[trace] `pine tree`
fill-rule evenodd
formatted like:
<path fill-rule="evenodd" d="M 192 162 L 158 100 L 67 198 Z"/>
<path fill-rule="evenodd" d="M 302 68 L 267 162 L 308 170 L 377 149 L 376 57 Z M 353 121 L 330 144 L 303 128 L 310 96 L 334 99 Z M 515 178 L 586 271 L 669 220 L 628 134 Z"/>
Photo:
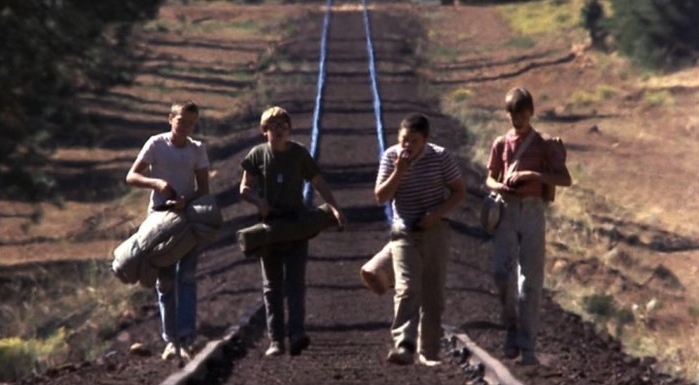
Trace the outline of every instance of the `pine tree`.
<path fill-rule="evenodd" d="M 0 4 L 0 48 L 2 55 L 0 62 L 0 84 L 2 88 L 0 95 L 0 197 L 42 200 L 52 193 L 53 182 L 50 176 L 43 171 L 53 150 L 59 141 L 64 144 L 89 144 L 94 132 L 76 106 L 75 100 L 78 92 L 85 90 L 98 91 L 129 80 L 129 66 L 133 61 L 128 50 L 127 40 L 134 23 L 154 17 L 162 0 L 3 0 Z"/>
<path fill-rule="evenodd" d="M 642 66 L 659 69 L 672 69 L 688 64 L 693 65 L 699 57 L 699 0 L 611 0 L 613 15 L 608 21 L 607 26 L 613 34 L 620 51 Z"/>

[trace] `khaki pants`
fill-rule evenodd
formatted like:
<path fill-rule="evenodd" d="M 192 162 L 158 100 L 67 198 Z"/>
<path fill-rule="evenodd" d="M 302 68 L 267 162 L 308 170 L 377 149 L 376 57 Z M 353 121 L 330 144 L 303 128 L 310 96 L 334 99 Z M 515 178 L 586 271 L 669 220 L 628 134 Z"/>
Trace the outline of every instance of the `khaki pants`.
<path fill-rule="evenodd" d="M 438 357 L 440 346 L 440 340 L 443 334 L 441 319 L 444 308 L 446 266 L 450 249 L 450 231 L 447 223 L 442 221 L 435 227 L 426 231 L 403 232 L 398 236 L 392 236 L 391 247 L 395 277 L 394 316 L 391 331 L 395 346 L 404 345 L 414 348 L 427 357 L 433 359 Z"/>
<path fill-rule="evenodd" d="M 495 280 L 503 307 L 503 321 L 507 329 L 516 328 L 516 344 L 520 349 L 534 351 L 536 346 L 536 337 L 539 327 L 539 313 L 544 277 L 545 241 L 545 205 L 540 198 L 530 197 L 528 198 L 507 198 L 501 222 L 493 235 L 493 265 Z"/>

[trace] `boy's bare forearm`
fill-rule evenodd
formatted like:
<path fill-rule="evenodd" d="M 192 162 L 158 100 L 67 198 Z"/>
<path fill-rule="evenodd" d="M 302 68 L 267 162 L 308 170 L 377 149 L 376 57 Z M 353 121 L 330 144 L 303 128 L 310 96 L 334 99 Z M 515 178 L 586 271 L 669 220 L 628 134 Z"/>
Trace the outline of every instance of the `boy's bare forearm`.
<path fill-rule="evenodd" d="M 384 204 L 393 198 L 400 184 L 401 176 L 396 168 L 389 176 L 385 181 L 379 184 L 375 188 L 375 194 L 376 200 L 378 204 Z"/>
<path fill-rule="evenodd" d="M 312 180 L 312 184 L 321 197 L 324 201 L 326 203 L 334 208 L 339 209 L 338 205 L 334 197 L 334 195 L 327 184 L 322 178 L 318 176 Z"/>

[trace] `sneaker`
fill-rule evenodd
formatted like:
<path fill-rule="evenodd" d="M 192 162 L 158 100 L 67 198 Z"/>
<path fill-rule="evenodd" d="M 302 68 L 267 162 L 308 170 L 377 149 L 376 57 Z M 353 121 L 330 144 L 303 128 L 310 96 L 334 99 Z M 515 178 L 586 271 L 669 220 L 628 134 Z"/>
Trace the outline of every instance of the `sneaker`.
<path fill-rule="evenodd" d="M 177 348 L 174 343 L 170 342 L 167 345 L 161 355 L 162 360 L 169 360 L 173 359 L 177 357 Z M 191 347 L 183 345 L 184 346 L 180 346 L 180 358 L 186 361 L 190 361 L 193 353 Z"/>
<path fill-rule="evenodd" d="M 519 348 L 515 346 L 506 346 L 504 350 L 504 357 L 507 359 L 513 359 L 518 357 L 519 355 Z"/>
<path fill-rule="evenodd" d="M 290 347 L 289 354 L 292 356 L 296 356 L 301 354 L 301 352 L 309 347 L 311 342 L 309 336 L 305 335 L 290 338 Z"/>
<path fill-rule="evenodd" d="M 265 353 L 265 356 L 270 357 L 275 356 L 279 356 L 283 354 L 285 349 L 284 346 L 283 342 L 277 341 L 272 341 L 269 346 Z"/>
<path fill-rule="evenodd" d="M 419 354 L 418 359 L 419 364 L 425 366 L 432 367 L 440 365 L 442 363 L 441 360 L 440 361 L 438 357 L 432 357 L 428 358 L 424 355 L 423 354 Z"/>
<path fill-rule="evenodd" d="M 536 355 L 533 351 L 524 350 L 519 361 L 517 361 L 517 364 L 523 366 L 528 366 L 539 365 L 540 363 Z"/>
<path fill-rule="evenodd" d="M 405 346 L 401 346 L 391 349 L 388 354 L 386 359 L 388 363 L 399 365 L 409 365 L 414 363 L 414 352 L 410 349 Z"/>

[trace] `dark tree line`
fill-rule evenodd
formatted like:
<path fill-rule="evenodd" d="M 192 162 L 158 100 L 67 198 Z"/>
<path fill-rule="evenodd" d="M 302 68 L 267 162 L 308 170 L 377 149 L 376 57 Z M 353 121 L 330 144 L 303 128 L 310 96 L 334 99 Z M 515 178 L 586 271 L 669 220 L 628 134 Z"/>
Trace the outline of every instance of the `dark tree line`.
<path fill-rule="evenodd" d="M 77 109 L 74 101 L 77 93 L 84 90 L 98 91 L 120 83 L 128 83 L 133 72 L 129 67 L 133 62 L 129 57 L 128 39 L 135 23 L 155 17 L 162 0 L 3 0 L 0 4 L 0 49 L 2 53 L 0 64 L 0 176 L 0 196 L 7 198 L 20 198 L 34 200 L 44 199 L 53 193 L 51 178 L 42 171 L 51 152 L 58 144 L 90 144 L 95 135 L 95 130 Z"/>
<path fill-rule="evenodd" d="M 605 44 L 603 40 L 608 36 L 612 36 L 616 47 L 620 52 L 633 60 L 637 65 L 658 70 L 671 70 L 687 66 L 697 65 L 699 58 L 699 0 L 610 0 L 611 8 L 610 16 L 607 18 L 599 0 L 588 0 L 582 10 L 583 23 L 590 33 L 593 45 L 599 47 Z"/>

